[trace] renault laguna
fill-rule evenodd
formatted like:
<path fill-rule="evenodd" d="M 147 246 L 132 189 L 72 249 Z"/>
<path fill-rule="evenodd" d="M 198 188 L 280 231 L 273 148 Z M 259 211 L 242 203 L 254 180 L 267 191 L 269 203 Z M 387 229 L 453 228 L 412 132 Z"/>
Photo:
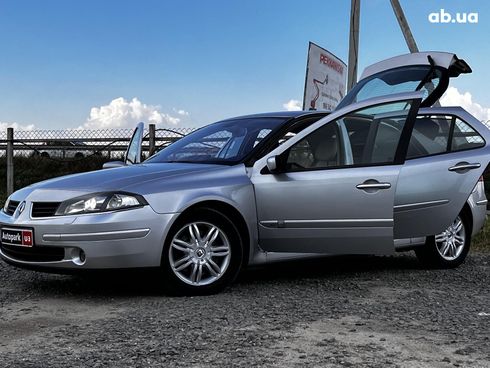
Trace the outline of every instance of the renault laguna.
<path fill-rule="evenodd" d="M 450 79 L 472 71 L 467 63 L 452 53 L 426 52 L 395 57 L 367 67 L 360 80 L 333 112 L 313 111 L 282 112 L 237 117 L 218 122 L 199 129 L 142 161 L 141 150 L 144 128 L 139 124 L 128 147 L 124 162 L 107 163 L 105 170 L 61 177 L 35 184 L 17 191 L 10 196 L 0 214 L 1 240 L 0 255 L 7 262 L 17 266 L 55 272 L 107 269 L 155 268 L 161 269 L 161 284 L 174 294 L 204 294 L 217 292 L 233 281 L 241 269 L 247 266 L 315 256 L 347 254 L 368 254 L 385 255 L 412 250 L 427 267 L 455 268 L 465 260 L 472 238 L 484 225 L 487 202 L 481 177 L 490 162 L 490 130 L 461 107 L 439 107 L 437 102 L 448 87 Z"/>

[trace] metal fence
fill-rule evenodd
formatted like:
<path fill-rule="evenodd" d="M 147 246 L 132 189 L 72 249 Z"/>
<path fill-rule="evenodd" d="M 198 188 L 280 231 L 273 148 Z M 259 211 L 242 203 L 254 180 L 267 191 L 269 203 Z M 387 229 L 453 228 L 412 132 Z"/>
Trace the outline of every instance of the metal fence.
<path fill-rule="evenodd" d="M 83 160 L 95 155 L 104 156 L 110 159 L 123 157 L 134 129 L 116 129 L 94 130 L 71 129 L 63 130 L 37 130 L 25 131 L 8 128 L 6 132 L 0 132 L 0 157 L 7 158 L 7 193 L 10 194 L 13 190 L 13 156 L 20 156 L 28 157 L 40 156 L 54 160 Z M 192 128 L 166 128 L 156 129 L 154 124 L 150 124 L 145 131 L 142 150 L 144 155 L 148 156 L 195 130 Z"/>

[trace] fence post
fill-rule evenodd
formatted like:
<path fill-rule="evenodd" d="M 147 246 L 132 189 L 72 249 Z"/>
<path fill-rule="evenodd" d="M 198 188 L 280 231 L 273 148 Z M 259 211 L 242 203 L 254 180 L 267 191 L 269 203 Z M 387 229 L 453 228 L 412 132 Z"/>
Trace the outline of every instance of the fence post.
<path fill-rule="evenodd" d="M 7 195 L 13 194 L 14 188 L 14 166 L 13 159 L 14 151 L 13 147 L 14 141 L 14 128 L 7 128 L 7 148 L 6 152 L 7 166 Z"/>
<path fill-rule="evenodd" d="M 155 124 L 149 124 L 149 157 L 153 155 L 155 150 L 155 132 L 156 132 L 155 128 Z"/>

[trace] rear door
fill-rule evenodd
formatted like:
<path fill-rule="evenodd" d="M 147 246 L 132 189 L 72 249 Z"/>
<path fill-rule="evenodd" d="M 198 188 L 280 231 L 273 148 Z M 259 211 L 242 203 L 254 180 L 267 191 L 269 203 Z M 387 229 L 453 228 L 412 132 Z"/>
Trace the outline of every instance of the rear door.
<path fill-rule="evenodd" d="M 422 109 L 415 123 L 407 154 L 407 159 L 400 172 L 395 196 L 394 217 L 394 238 L 404 238 L 434 235 L 440 233 L 452 223 L 462 209 L 480 177 L 489 163 L 490 155 L 488 129 L 461 108 L 437 109 Z"/>

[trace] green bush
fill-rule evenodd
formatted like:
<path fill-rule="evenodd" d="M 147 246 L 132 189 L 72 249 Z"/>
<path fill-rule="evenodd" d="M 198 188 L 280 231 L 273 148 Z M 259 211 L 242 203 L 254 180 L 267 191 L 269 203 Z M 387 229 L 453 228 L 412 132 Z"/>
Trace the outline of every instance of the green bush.
<path fill-rule="evenodd" d="M 14 189 L 16 190 L 37 182 L 55 177 L 101 169 L 103 164 L 110 160 L 106 157 L 98 156 L 92 156 L 81 160 L 73 159 L 58 160 L 36 156 L 31 157 L 14 157 Z M 0 203 L 4 202 L 7 196 L 6 191 L 6 157 L 0 158 L 0 171 L 2 174 L 0 182 Z"/>

